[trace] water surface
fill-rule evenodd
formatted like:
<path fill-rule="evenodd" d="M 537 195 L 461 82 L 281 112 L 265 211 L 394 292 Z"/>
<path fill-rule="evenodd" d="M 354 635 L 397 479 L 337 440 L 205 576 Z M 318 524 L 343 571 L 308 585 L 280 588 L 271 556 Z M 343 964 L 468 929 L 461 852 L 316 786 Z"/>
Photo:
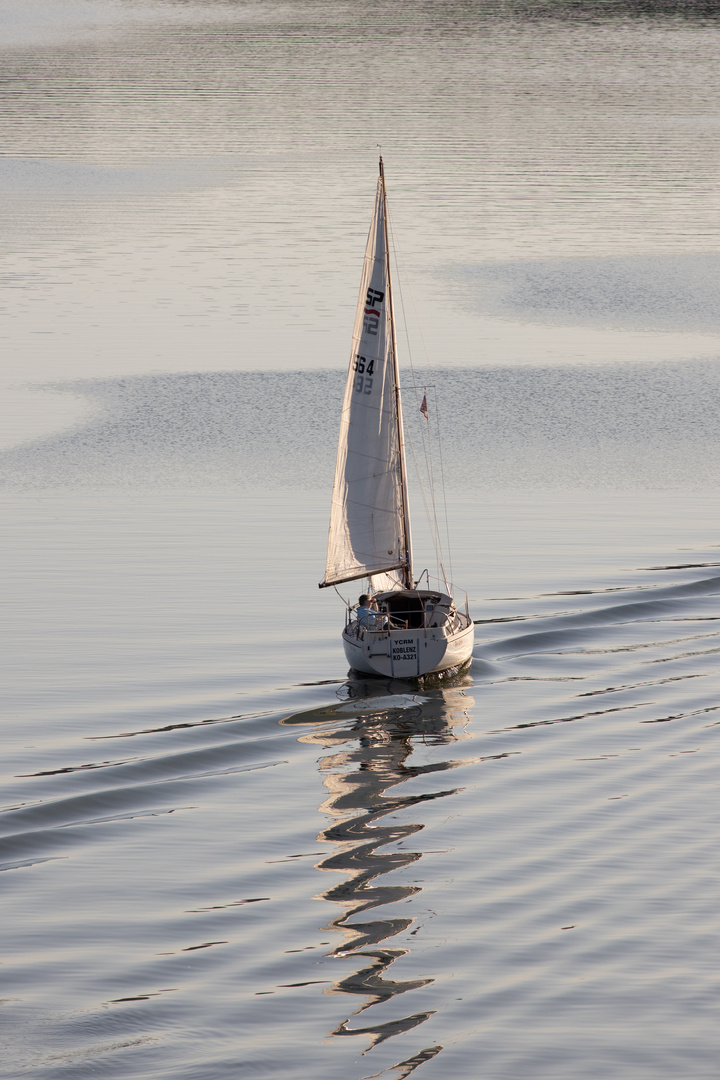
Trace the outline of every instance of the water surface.
<path fill-rule="evenodd" d="M 374 4 L 125 3 L 6 1 L 0 110 L 2 425 L 4 700 L 0 869 L 4 888 L 2 1077 L 227 1080 L 238 1077 L 426 1078 L 711 1080 L 718 1060 L 717 767 L 720 553 L 718 533 L 717 16 L 710 5 Z M 349 680 L 339 642 L 344 604 L 321 581 L 341 388 L 381 142 L 386 162 L 406 320 L 420 322 L 433 368 L 402 339 L 404 394 L 414 455 L 422 458 L 420 390 L 441 429 L 453 571 L 479 625 L 470 672 L 438 687 Z M 411 491 L 417 567 L 435 569 L 417 483 Z"/>

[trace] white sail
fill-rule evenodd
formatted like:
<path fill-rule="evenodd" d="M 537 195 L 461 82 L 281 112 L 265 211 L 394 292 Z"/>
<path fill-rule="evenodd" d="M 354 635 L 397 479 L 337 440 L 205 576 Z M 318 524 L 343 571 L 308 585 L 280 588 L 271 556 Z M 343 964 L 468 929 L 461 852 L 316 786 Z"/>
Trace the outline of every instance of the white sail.
<path fill-rule="evenodd" d="M 398 590 L 404 588 L 405 584 L 405 572 L 399 568 L 391 571 L 372 575 L 369 580 L 371 592 L 375 593 L 392 590 Z"/>
<path fill-rule="evenodd" d="M 410 553 L 409 531 L 406 522 L 406 494 L 404 490 L 404 462 L 401 438 L 400 402 L 394 346 L 391 291 L 387 253 L 387 236 L 383 176 L 381 171 L 365 256 L 344 399 L 334 485 L 325 580 L 320 587 L 395 570 L 403 573 L 393 575 L 399 582 L 409 577 Z"/>

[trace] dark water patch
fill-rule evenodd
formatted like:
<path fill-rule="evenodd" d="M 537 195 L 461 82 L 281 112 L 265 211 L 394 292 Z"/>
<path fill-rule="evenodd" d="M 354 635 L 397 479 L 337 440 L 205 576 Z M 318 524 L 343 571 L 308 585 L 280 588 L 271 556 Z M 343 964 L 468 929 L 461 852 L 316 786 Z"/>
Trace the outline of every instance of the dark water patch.
<path fill-rule="evenodd" d="M 151 728 L 145 728 L 141 730 L 104 735 L 86 736 L 90 740 L 130 738 L 142 735 L 149 735 L 184 730 L 194 728 L 202 728 L 218 724 L 225 724 L 252 719 L 256 719 L 271 715 L 271 712 L 266 713 L 240 714 L 227 717 L 211 718 L 194 721 L 187 721 Z"/>
<path fill-rule="evenodd" d="M 688 362 L 681 364 L 609 364 L 604 367 L 443 369 L 434 374 L 438 401 L 442 403 L 443 469 L 448 486 L 474 490 L 479 487 L 603 488 L 652 487 L 714 487 L 720 466 L 720 368 L 715 362 Z M 86 398 L 95 410 L 79 427 L 0 453 L 0 475 L 6 485 L 22 488 L 119 488 L 232 486 L 237 490 L 264 485 L 331 488 L 344 376 L 341 371 L 224 372 L 147 376 L 115 380 L 85 380 L 53 386 Z M 422 416 L 408 403 L 406 413 L 409 440 L 423 446 Z"/>
<path fill-rule="evenodd" d="M 108 768 L 113 770 L 103 790 L 123 786 L 129 781 L 128 788 L 144 780 L 151 786 L 168 782 L 217 775 L 224 775 L 249 768 L 265 768 L 284 763 L 281 759 L 246 761 L 257 756 L 262 747 L 238 741 L 185 751 L 173 754 L 161 753 L 157 755 L 118 761 Z M 96 769 L 65 767 L 57 770 L 47 770 L 25 775 L 29 777 L 58 776 L 65 774 L 73 777 L 78 784 L 94 784 Z"/>
<path fill-rule="evenodd" d="M 145 785 L 133 785 L 123 788 L 99 789 L 87 794 L 45 801 L 32 809 L 23 809 L 8 815 L 3 819 L 4 839 L 19 833 L 38 833 L 68 826 L 88 824 L 105 819 L 97 816 L 101 808 L 108 811 L 108 820 L 114 820 L 128 808 L 128 816 L 161 812 L 161 803 L 175 798 L 174 792 L 159 791 L 153 795 L 157 805 L 151 808 L 138 805 L 147 789 Z"/>
<path fill-rule="evenodd" d="M 176 992 L 179 988 L 174 987 L 170 988 L 165 988 L 161 990 L 151 992 L 137 996 L 112 999 L 107 1004 L 120 1004 L 138 1001 L 148 1000 L 153 997 L 158 997 L 162 994 Z"/>
<path fill-rule="evenodd" d="M 492 681 L 498 684 L 505 682 L 509 683 L 518 682 L 557 683 L 564 683 L 574 681 L 582 681 L 584 677 L 582 675 L 570 676 L 559 675 L 555 676 L 519 675 L 515 675 Z"/>
<path fill-rule="evenodd" d="M 596 628 L 592 625 L 584 627 L 553 630 L 549 629 L 495 642 L 490 647 L 482 646 L 482 653 L 490 652 L 494 661 L 500 662 L 529 656 L 534 653 L 543 654 L 555 654 L 593 652 L 605 651 L 590 646 L 597 641 L 598 635 Z M 609 646 L 607 651 L 624 651 L 647 647 L 644 643 L 625 646 Z"/>
<path fill-rule="evenodd" d="M 707 677 L 708 673 L 702 672 L 691 673 L 675 676 L 671 676 L 657 680 L 648 680 L 641 682 L 607 687 L 590 691 L 586 691 L 578 695 L 578 697 L 588 697 L 608 694 L 625 692 L 631 690 L 641 689 L 658 686 L 668 683 L 681 682 L 690 679 Z"/>
<path fill-rule="evenodd" d="M 518 724 L 506 729 L 500 729 L 496 732 L 490 734 L 500 733 L 504 730 L 521 730 L 535 728 L 550 727 L 559 724 L 567 724 L 579 721 L 592 719 L 636 708 L 645 707 L 652 703 L 644 702 L 631 705 L 614 707 L 606 709 L 586 712 L 567 717 L 561 717 Z"/>
<path fill-rule="evenodd" d="M 717 595 L 720 591 L 720 576 L 710 576 L 712 577 L 698 579 L 684 583 L 673 584 L 663 587 L 659 587 L 659 591 L 654 592 L 656 596 L 671 597 L 676 597 L 681 598 L 685 596 L 693 596 L 699 594 L 706 594 L 709 596 Z"/>
<path fill-rule="evenodd" d="M 687 330 L 717 333 L 720 328 L 720 305 L 716 285 L 720 264 L 720 256 L 713 254 L 686 254 L 682 255 L 637 255 L 616 257 L 521 261 L 460 268 L 454 272 L 458 280 L 466 284 L 477 310 L 490 314 L 524 318 L 534 322 L 547 321 L 628 329 Z"/>
<path fill-rule="evenodd" d="M 0 813 L 6 813 L 24 809 L 29 807 L 41 805 L 42 800 L 36 800 L 32 801 L 28 800 L 16 804 L 12 804 L 5 807 L 0 808 Z"/>
<path fill-rule="evenodd" d="M 188 909 L 188 913 L 199 913 L 218 910 L 225 910 L 234 907 L 242 906 L 246 904 L 257 903 L 268 901 L 270 897 L 257 897 L 255 898 L 249 898 L 228 902 L 230 903 L 219 905 L 214 905 L 209 907 L 192 909 Z"/>
<path fill-rule="evenodd" d="M 642 568 L 649 571 L 657 571 L 681 569 L 691 569 L 712 567 L 720 565 L 719 563 L 713 562 L 704 562 L 702 563 L 695 563 L 673 564 L 665 566 L 653 566 Z"/>
<path fill-rule="evenodd" d="M 348 680 L 342 679 L 333 679 L 331 680 L 321 680 L 316 682 L 308 683 L 299 683 L 298 686 L 313 686 L 336 685 L 345 685 Z"/>
<path fill-rule="evenodd" d="M 670 633 L 675 627 L 675 618 L 657 619 L 658 610 L 665 610 L 665 605 L 661 603 L 655 611 L 652 601 L 647 605 L 628 605 L 611 611 L 605 610 L 600 613 L 601 617 L 596 621 L 592 612 L 568 619 L 559 619 L 561 626 L 557 629 L 549 629 L 481 644 L 476 650 L 476 655 L 487 656 L 496 662 L 534 654 L 575 654 L 600 655 L 605 653 L 634 652 L 680 645 L 693 641 L 705 641 L 718 635 L 714 630 L 668 638 L 656 636 L 659 626 L 666 624 Z M 650 640 L 636 640 L 621 644 L 615 644 L 618 628 L 642 624 L 656 633 Z M 645 663 L 655 663 L 692 656 L 709 655 L 718 652 L 717 648 L 689 652 L 676 652 L 673 656 L 649 659 Z M 603 637 L 608 641 L 606 645 L 601 644 Z"/>
<path fill-rule="evenodd" d="M 680 660 L 693 659 L 701 657 L 713 657 L 720 652 L 720 647 L 712 648 L 713 649 L 682 652 L 672 656 L 667 656 L 645 661 L 645 663 L 651 664 L 658 663 L 667 663 Z M 671 643 L 674 644 L 679 643 L 676 641 Z M 688 639 L 679 639 L 683 641 Z"/>
<path fill-rule="evenodd" d="M 228 941 L 214 941 L 212 942 L 206 942 L 197 945 L 189 946 L 181 950 L 183 952 L 192 952 L 213 947 L 217 945 L 228 944 Z"/>
<path fill-rule="evenodd" d="M 43 858 L 22 860 L 8 863 L 0 864 L 0 872 L 10 870 L 27 868 L 39 864 L 52 861 L 56 858 L 62 858 L 62 856 L 55 857 L 49 857 Z"/>
<path fill-rule="evenodd" d="M 173 814 L 178 812 L 194 810 L 196 806 L 183 806 L 159 810 L 139 810 L 123 814 L 113 814 L 96 817 L 89 816 L 81 821 L 57 825 L 56 828 L 78 828 L 93 825 L 129 821 L 143 818 L 156 817 L 166 814 Z"/>
<path fill-rule="evenodd" d="M 322 850 L 311 852 L 299 853 L 286 856 L 281 859 L 268 860 L 268 864 L 275 863 L 289 863 L 298 859 L 315 858 L 323 854 Z"/>
<path fill-rule="evenodd" d="M 642 585 L 637 583 L 630 585 L 592 590 L 571 590 L 545 594 L 549 596 L 600 596 L 610 594 L 618 594 L 633 591 L 641 594 L 655 589 L 655 595 L 669 596 L 675 594 L 682 596 L 684 592 L 705 591 L 712 595 L 720 589 L 720 578 L 714 576 L 691 581 L 659 585 L 655 583 L 650 583 Z M 663 567 L 639 567 L 637 572 L 644 573 L 651 570 L 671 570 L 700 569 L 717 565 L 713 563 L 700 563 L 696 564 L 675 565 Z"/>
<path fill-rule="evenodd" d="M 127 764 L 138 759 L 119 759 L 114 761 L 107 761 L 92 763 L 88 763 L 78 766 L 66 766 L 58 769 L 50 770 L 43 770 L 34 773 L 18 774 L 19 777 L 25 776 L 30 777 L 50 776 L 59 775 L 67 773 L 80 772 L 114 767 Z"/>
<path fill-rule="evenodd" d="M 668 723 L 679 720 L 683 720 L 692 717 L 700 716 L 720 710 L 720 705 L 713 705 L 692 711 L 679 713 L 650 720 L 640 722 L 649 724 L 660 723 Z"/>

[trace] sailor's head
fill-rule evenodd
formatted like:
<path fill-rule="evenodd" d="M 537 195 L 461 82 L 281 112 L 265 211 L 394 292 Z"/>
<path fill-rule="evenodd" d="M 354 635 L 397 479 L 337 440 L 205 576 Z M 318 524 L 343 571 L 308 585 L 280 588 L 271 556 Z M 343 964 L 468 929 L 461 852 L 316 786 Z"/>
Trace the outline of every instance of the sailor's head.
<path fill-rule="evenodd" d="M 359 598 L 358 602 L 360 606 L 367 606 L 371 599 L 368 594 L 362 594 Z"/>

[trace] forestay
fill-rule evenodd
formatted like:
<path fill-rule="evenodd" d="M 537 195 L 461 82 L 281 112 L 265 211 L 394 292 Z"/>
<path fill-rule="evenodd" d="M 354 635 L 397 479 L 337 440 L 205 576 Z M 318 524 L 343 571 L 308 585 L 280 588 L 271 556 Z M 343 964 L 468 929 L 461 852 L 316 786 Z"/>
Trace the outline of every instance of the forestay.
<path fill-rule="evenodd" d="M 389 276 L 384 178 L 381 170 L 366 251 L 343 406 L 332 502 L 326 574 L 321 587 L 393 570 L 404 571 L 394 577 L 406 579 L 410 571 L 410 542 L 406 523 L 401 412 L 392 321 L 391 285 Z"/>

